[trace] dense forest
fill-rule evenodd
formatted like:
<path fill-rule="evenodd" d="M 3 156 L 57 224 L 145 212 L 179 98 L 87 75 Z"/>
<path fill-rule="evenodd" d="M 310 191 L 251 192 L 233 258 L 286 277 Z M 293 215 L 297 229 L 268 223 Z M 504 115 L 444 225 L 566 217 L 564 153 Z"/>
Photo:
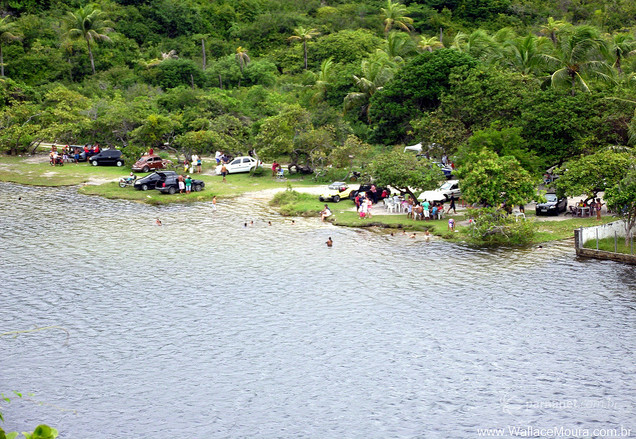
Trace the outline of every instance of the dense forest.
<path fill-rule="evenodd" d="M 44 140 L 75 144 L 94 142 L 121 147 L 131 156 L 148 147 L 170 147 L 183 153 L 222 150 L 238 153 L 253 149 L 264 159 L 297 155 L 304 160 L 339 166 L 367 161 L 370 154 L 411 143 L 433 144 L 459 160 L 484 147 L 497 154 L 514 156 L 530 173 L 542 173 L 547 167 L 612 146 L 628 147 L 636 138 L 636 2 L 629 0 L 427 0 L 398 2 L 391 0 L 103 0 L 92 3 L 75 0 L 0 0 L 0 150 L 13 154 L 26 152 Z"/>

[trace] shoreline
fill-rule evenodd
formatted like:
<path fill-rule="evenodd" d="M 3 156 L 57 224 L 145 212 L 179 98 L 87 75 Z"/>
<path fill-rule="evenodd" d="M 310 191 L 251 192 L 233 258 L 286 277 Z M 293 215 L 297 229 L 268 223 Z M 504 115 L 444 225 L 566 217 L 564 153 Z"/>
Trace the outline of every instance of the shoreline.
<path fill-rule="evenodd" d="M 93 167 L 83 163 L 77 164 L 70 163 L 61 167 L 49 166 L 47 155 L 30 156 L 1 156 L 0 161 L 0 181 L 34 187 L 77 187 L 77 193 L 111 199 L 122 199 L 156 206 L 180 203 L 210 202 L 215 195 L 219 199 L 228 199 L 244 197 L 250 200 L 261 201 L 270 205 L 276 194 L 290 189 L 305 195 L 302 205 L 294 206 L 292 215 L 283 213 L 279 206 L 271 206 L 283 217 L 303 216 L 319 218 L 319 212 L 324 204 L 317 199 L 325 189 L 325 183 L 318 184 L 309 179 L 295 179 L 275 180 L 267 174 L 260 177 L 252 177 L 248 174 L 229 174 L 227 183 L 222 183 L 220 176 L 212 175 L 214 169 L 209 167 L 202 173 L 193 175 L 207 183 L 203 191 L 186 194 L 165 195 L 155 191 L 141 192 L 131 187 L 119 188 L 118 181 L 125 169 L 114 167 Z M 329 203 L 334 215 L 326 221 L 335 226 L 383 230 L 384 231 L 403 230 L 414 233 L 428 231 L 432 234 L 451 242 L 467 242 L 465 234 L 468 209 L 458 205 L 457 213 L 441 220 L 417 221 L 406 217 L 404 213 L 383 212 L 381 204 L 377 204 L 372 218 L 359 220 L 354 207 L 344 200 L 340 203 Z M 555 217 L 536 217 L 528 204 L 526 219 L 536 221 L 537 227 L 536 237 L 527 245 L 536 245 L 546 242 L 571 239 L 575 228 L 599 223 L 589 218 L 573 218 L 563 215 Z M 455 217 L 457 230 L 454 234 L 446 230 L 448 217 Z M 601 223 L 612 221 L 616 218 L 605 215 Z"/>

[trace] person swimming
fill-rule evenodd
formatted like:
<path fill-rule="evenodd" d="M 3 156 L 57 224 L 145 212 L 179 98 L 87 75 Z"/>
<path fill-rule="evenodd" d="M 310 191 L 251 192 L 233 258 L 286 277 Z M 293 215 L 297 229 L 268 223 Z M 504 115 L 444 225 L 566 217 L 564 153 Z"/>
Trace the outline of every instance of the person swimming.
<path fill-rule="evenodd" d="M 330 236 L 326 242 L 327 246 L 328 247 L 332 247 L 333 243 L 333 241 L 331 237 Z"/>
<path fill-rule="evenodd" d="M 158 226 L 162 226 L 162 223 L 160 219 L 158 217 L 156 220 L 156 225 Z"/>

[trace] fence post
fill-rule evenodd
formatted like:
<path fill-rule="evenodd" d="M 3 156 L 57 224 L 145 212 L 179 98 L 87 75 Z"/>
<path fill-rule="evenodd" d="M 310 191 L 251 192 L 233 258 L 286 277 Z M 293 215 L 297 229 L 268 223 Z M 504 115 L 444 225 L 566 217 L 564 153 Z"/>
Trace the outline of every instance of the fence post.
<path fill-rule="evenodd" d="M 596 249 L 598 252 L 599 248 L 599 243 L 598 232 L 598 228 L 595 229 L 596 235 Z"/>
<path fill-rule="evenodd" d="M 614 236 L 615 234 L 614 238 L 615 244 L 615 248 L 614 252 L 617 253 L 617 233 L 615 230 Z"/>

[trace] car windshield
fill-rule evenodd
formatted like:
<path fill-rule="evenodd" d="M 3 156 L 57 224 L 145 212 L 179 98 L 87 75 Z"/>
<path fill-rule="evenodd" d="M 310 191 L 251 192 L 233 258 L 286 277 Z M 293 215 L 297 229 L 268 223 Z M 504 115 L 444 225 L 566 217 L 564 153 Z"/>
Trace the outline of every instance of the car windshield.
<path fill-rule="evenodd" d="M 340 190 L 341 187 L 345 186 L 345 184 L 341 182 L 334 182 L 328 186 L 329 189 L 334 190 Z"/>
<path fill-rule="evenodd" d="M 448 190 L 452 188 L 452 183 L 448 182 L 445 182 L 440 188 L 440 190 Z"/>
<path fill-rule="evenodd" d="M 545 197 L 548 203 L 549 202 L 555 202 L 557 201 L 557 197 L 556 194 L 546 194 Z"/>

